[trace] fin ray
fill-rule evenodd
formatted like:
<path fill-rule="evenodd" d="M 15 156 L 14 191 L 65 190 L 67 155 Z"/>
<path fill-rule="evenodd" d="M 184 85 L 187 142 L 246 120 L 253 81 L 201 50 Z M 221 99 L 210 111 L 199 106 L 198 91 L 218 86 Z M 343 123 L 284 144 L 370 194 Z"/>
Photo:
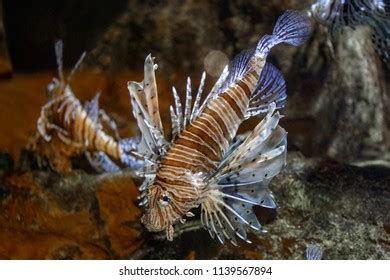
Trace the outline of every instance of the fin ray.
<path fill-rule="evenodd" d="M 277 109 L 284 107 L 287 96 L 286 91 L 286 84 L 282 74 L 277 68 L 270 63 L 267 62 L 264 67 L 261 74 L 260 78 L 254 91 L 251 98 L 248 110 L 246 113 L 246 119 L 253 116 L 257 115 L 261 113 L 267 112 L 270 103 L 275 102 Z"/>
<path fill-rule="evenodd" d="M 304 43 L 310 34 L 310 20 L 306 12 L 289 10 L 279 17 L 275 25 L 272 35 L 266 35 L 262 37 L 258 44 L 256 48 L 256 55 L 259 55 L 263 57 L 267 56 L 271 48 L 276 45 L 280 43 L 286 43 L 291 45 L 298 46 Z"/>

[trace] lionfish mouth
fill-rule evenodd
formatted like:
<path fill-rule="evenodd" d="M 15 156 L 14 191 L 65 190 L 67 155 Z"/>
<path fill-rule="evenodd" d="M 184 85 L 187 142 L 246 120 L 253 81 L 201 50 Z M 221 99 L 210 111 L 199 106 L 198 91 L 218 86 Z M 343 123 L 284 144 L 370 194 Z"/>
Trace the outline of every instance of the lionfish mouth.
<path fill-rule="evenodd" d="M 149 221 L 149 219 L 148 215 L 144 214 L 141 218 L 141 221 L 144 225 L 148 231 L 153 232 L 159 232 L 164 231 L 166 232 L 166 236 L 169 241 L 172 241 L 173 239 L 174 228 L 173 227 L 170 223 L 157 226 Z"/>
<path fill-rule="evenodd" d="M 148 215 L 146 212 L 141 218 L 141 223 L 145 226 L 148 231 L 154 232 L 158 232 L 163 231 L 167 229 L 168 225 L 164 224 L 156 224 L 151 221 L 151 215 Z"/>

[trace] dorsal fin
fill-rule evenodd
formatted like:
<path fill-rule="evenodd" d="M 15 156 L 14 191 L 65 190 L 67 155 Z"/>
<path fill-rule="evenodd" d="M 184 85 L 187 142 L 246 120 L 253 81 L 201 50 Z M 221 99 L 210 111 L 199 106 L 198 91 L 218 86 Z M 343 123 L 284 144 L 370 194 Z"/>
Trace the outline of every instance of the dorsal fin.
<path fill-rule="evenodd" d="M 229 73 L 224 82 L 222 87 L 220 88 L 220 92 L 222 92 L 226 89 L 233 84 L 235 84 L 237 80 L 240 80 L 246 72 L 248 63 L 254 54 L 255 53 L 255 49 L 249 49 L 241 51 L 238 55 L 236 55 L 230 63 L 228 67 L 228 71 Z"/>
<path fill-rule="evenodd" d="M 200 102 L 201 97 L 203 92 L 204 84 L 205 84 L 206 72 L 203 72 L 202 75 L 198 90 L 195 100 L 193 108 L 190 119 L 192 121 L 195 119 L 199 112 Z"/>
<path fill-rule="evenodd" d="M 145 100 L 148 113 L 150 120 L 150 124 L 161 132 L 163 132 L 163 130 L 161 118 L 159 108 L 158 94 L 156 81 L 155 76 L 155 71 L 157 68 L 157 64 L 154 64 L 154 59 L 150 54 L 145 58 L 144 71 L 143 90 L 145 94 Z"/>
<path fill-rule="evenodd" d="M 151 125 L 151 118 L 148 112 L 146 103 L 145 98 L 145 93 L 142 87 L 142 83 L 134 82 L 128 82 L 128 88 L 130 96 L 132 106 L 133 110 L 133 114 L 137 122 L 138 127 L 142 135 L 141 140 L 138 144 L 137 149 L 140 154 L 147 158 L 151 156 L 156 157 L 161 156 L 161 151 L 166 149 L 160 145 L 162 142 L 165 147 L 166 143 L 165 138 L 161 139 L 159 138 L 164 136 L 161 132 L 157 133 L 156 130 L 160 131 Z"/>
<path fill-rule="evenodd" d="M 67 82 L 69 83 L 74 74 L 79 70 L 86 55 L 86 54 L 85 50 L 80 57 L 71 71 L 68 77 L 67 78 Z"/>
<path fill-rule="evenodd" d="M 63 67 L 63 41 L 61 40 L 57 40 L 55 43 L 55 53 L 57 65 L 58 76 L 61 82 L 65 81 L 64 80 Z"/>
<path fill-rule="evenodd" d="M 61 82 L 65 82 L 65 79 L 63 71 L 63 49 L 64 49 L 62 40 L 57 40 L 55 43 L 55 51 L 57 66 L 58 72 L 58 76 Z M 69 75 L 66 79 L 66 82 L 69 83 L 71 79 L 74 74 L 80 67 L 86 55 L 86 51 L 85 53 L 84 51 L 72 69 Z"/>
<path fill-rule="evenodd" d="M 184 112 L 183 129 L 185 129 L 187 125 L 190 121 L 191 112 L 192 106 L 192 94 L 191 85 L 191 81 L 190 77 L 187 78 L 186 89 L 186 99 Z"/>
<path fill-rule="evenodd" d="M 144 71 L 144 79 L 141 83 L 132 81 L 128 82 L 128 88 L 133 109 L 133 114 L 137 121 L 138 126 L 142 135 L 141 140 L 137 146 L 138 153 L 146 159 L 151 158 L 159 158 L 167 151 L 168 143 L 165 138 L 160 115 L 158 103 L 158 95 L 154 71 L 157 69 L 157 65 L 155 65 L 152 56 L 148 55 L 145 60 Z"/>
<path fill-rule="evenodd" d="M 175 87 L 172 87 L 172 91 L 175 107 L 171 106 L 170 109 L 172 128 L 172 137 L 173 139 L 189 125 L 198 115 L 201 111 L 200 105 L 200 101 L 204 86 L 206 76 L 205 72 L 203 72 L 193 106 L 192 105 L 192 96 L 191 81 L 190 77 L 187 78 L 185 99 L 184 106 L 184 115 L 183 110 L 179 95 Z"/>
<path fill-rule="evenodd" d="M 227 77 L 229 73 L 228 66 L 229 65 L 226 65 L 220 76 L 209 93 L 204 101 L 200 107 L 197 111 L 197 115 L 199 115 L 205 108 L 209 102 L 210 101 L 216 98 L 221 92 L 221 88 L 222 88 Z"/>

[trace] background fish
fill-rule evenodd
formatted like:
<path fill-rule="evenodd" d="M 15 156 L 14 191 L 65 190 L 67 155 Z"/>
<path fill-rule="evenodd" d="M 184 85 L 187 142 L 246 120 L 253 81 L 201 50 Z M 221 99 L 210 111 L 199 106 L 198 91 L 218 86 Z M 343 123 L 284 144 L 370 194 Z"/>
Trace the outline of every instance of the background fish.
<path fill-rule="evenodd" d="M 375 46 L 377 52 L 385 62 L 388 62 L 390 58 L 390 0 L 319 0 L 314 4 L 312 5 L 311 10 L 313 17 L 321 23 L 330 27 L 332 33 L 334 34 L 344 26 L 349 26 L 353 28 L 360 25 L 370 26 L 372 30 L 372 40 Z"/>
<path fill-rule="evenodd" d="M 139 154 L 145 161 L 145 167 L 137 173 L 146 178 L 140 188 L 142 192 L 140 204 L 145 206 L 145 212 L 141 220 L 149 231 L 166 231 L 167 240 L 172 240 L 174 231 L 173 225 L 178 221 L 185 222 L 185 218 L 194 216 L 190 209 L 201 206 L 201 221 L 212 237 L 217 237 L 222 244 L 227 239 L 236 244 L 236 236 L 247 241 L 247 230 L 261 231 L 261 226 L 253 211 L 253 205 L 275 208 L 276 204 L 268 188 L 269 181 L 285 166 L 287 146 L 286 131 L 277 124 L 281 116 L 274 110 L 283 106 L 286 98 L 286 87 L 281 73 L 273 66 L 266 61 L 270 49 L 277 44 L 286 43 L 297 46 L 303 43 L 309 35 L 310 21 L 304 12 L 288 11 L 278 19 L 272 35 L 264 35 L 254 49 L 244 51 L 235 57 L 225 69 L 202 105 L 200 104 L 205 78 L 204 73 L 192 107 L 191 80 L 187 79 L 186 99 L 183 111 L 179 96 L 174 87 L 173 92 L 175 106 L 171 106 L 172 132 L 173 136 L 171 141 L 165 140 L 158 107 L 157 90 L 154 71 L 158 68 L 150 55 L 145 59 L 144 82 L 129 82 L 128 87 L 135 117 L 142 136 L 137 148 Z M 235 137 L 239 126 L 245 119 L 267 112 L 265 117 L 248 136 Z"/>
<path fill-rule="evenodd" d="M 42 107 L 40 116 L 37 122 L 38 139 L 42 138 L 49 143 L 55 134 L 62 142 L 66 144 L 69 150 L 74 151 L 74 155 L 84 153 L 91 164 L 97 171 L 108 171 L 110 172 L 119 170 L 118 166 L 112 159 L 121 161 L 121 162 L 131 166 L 136 166 L 136 160 L 128 153 L 131 149 L 133 145 L 133 139 L 119 139 L 116 124 L 103 110 L 99 109 L 99 93 L 90 101 L 83 106 L 74 94 L 69 84 L 70 80 L 74 73 L 79 67 L 86 53 L 81 56 L 67 79 L 64 78 L 62 61 L 63 45 L 62 41 L 57 41 L 55 45 L 55 49 L 58 67 L 58 79 L 54 78 L 52 82 L 47 86 L 47 90 L 49 101 Z M 103 123 L 109 126 L 116 137 L 112 137 L 103 130 Z M 53 158 L 48 158 L 49 162 L 53 162 Z"/>

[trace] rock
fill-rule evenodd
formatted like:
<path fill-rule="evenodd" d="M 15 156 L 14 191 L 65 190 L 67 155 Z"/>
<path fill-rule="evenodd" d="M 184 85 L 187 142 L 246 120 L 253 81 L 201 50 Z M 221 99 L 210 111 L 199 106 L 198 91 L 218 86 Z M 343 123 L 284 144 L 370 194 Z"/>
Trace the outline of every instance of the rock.
<path fill-rule="evenodd" d="M 356 30 L 347 30 L 339 36 L 335 49 L 335 61 L 332 65 L 327 79 L 314 109 L 317 119 L 322 119 L 322 124 L 316 127 L 315 147 L 316 153 L 323 153 L 330 157 L 343 161 L 351 162 L 366 159 L 379 158 L 388 148 L 385 139 L 386 128 L 384 116 L 385 94 L 385 85 L 381 82 L 382 78 L 376 55 L 370 40 L 370 30 L 366 28 L 360 28 Z"/>
<path fill-rule="evenodd" d="M 271 186 L 279 206 L 276 211 L 259 207 L 255 211 L 269 233 L 258 235 L 250 234 L 251 244 L 240 241 L 238 247 L 228 244 L 222 246 L 201 228 L 198 216 L 191 218 L 184 226 L 176 225 L 176 235 L 173 242 L 166 241 L 164 234 L 146 232 L 139 220 L 142 210 L 136 206 L 138 192 L 129 171 L 112 174 L 89 175 L 82 171 L 75 171 L 64 177 L 51 172 L 36 171 L 4 173 L 0 184 L 0 243 L 0 257 L 5 259 L 141 259 L 224 259 L 228 258 L 247 259 L 303 259 L 306 244 L 315 243 L 324 247 L 324 259 L 390 259 L 390 218 L 387 214 L 390 209 L 390 168 L 375 166 L 361 168 L 339 164 L 333 161 L 317 159 L 308 159 L 297 153 L 290 153 L 287 168 L 273 180 Z"/>
<path fill-rule="evenodd" d="M 115 175 L 90 176 L 84 173 L 75 172 L 67 177 L 63 177 L 50 172 L 34 172 L 30 173 L 5 175 L 2 179 L 0 202 L 0 222 L 1 226 L 0 237 L 1 242 L 0 253 L 0 258 L 13 259 L 102 259 L 123 258 L 137 250 L 141 242 L 138 229 L 132 225 L 138 223 L 139 211 L 134 205 L 137 190 L 127 175 L 121 175 L 119 180 L 115 179 Z"/>

